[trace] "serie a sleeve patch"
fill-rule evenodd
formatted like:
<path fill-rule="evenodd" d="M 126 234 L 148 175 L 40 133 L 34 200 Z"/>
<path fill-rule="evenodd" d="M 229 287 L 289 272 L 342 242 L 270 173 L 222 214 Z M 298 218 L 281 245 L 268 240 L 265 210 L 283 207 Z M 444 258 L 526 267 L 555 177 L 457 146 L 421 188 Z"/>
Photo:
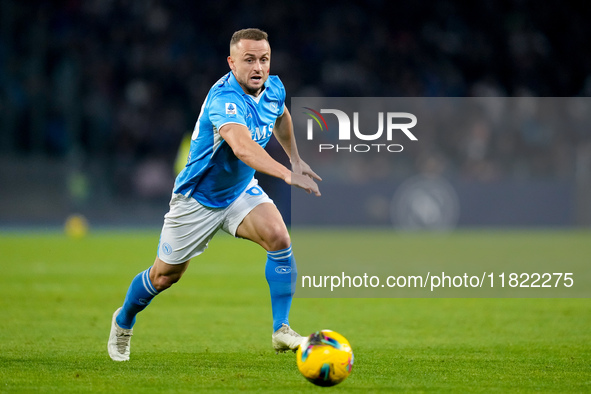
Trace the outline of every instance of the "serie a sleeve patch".
<path fill-rule="evenodd" d="M 236 105 L 236 104 L 229 102 L 231 103 L 225 103 L 225 112 L 228 117 L 235 117 L 237 112 Z"/>

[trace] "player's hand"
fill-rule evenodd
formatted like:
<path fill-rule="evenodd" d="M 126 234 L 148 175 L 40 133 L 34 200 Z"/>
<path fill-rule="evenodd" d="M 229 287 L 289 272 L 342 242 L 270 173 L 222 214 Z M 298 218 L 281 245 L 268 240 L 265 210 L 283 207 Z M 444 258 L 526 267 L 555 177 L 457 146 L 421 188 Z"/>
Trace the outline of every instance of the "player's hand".
<path fill-rule="evenodd" d="M 295 186 L 301 188 L 309 193 L 313 193 L 317 196 L 321 196 L 318 186 L 311 176 L 296 173 L 292 172 L 290 176 L 285 181 L 290 185 Z"/>
<path fill-rule="evenodd" d="M 322 178 L 313 171 L 307 163 L 305 163 L 302 159 L 292 162 L 292 170 L 294 173 L 308 176 L 318 181 L 322 181 Z"/>

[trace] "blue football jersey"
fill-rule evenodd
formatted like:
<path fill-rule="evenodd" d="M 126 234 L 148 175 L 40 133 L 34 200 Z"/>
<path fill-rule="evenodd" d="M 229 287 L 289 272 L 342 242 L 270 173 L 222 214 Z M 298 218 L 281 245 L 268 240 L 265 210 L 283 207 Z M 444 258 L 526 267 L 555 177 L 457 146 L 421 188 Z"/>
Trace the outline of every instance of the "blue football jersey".
<path fill-rule="evenodd" d="M 256 171 L 237 158 L 230 147 L 219 134 L 220 127 L 230 123 L 245 125 L 251 133 L 251 138 L 264 148 L 270 139 L 276 119 L 284 113 L 285 89 L 278 76 L 270 76 L 264 84 L 265 88 L 256 98 L 244 92 L 231 71 L 218 81 L 210 90 L 203 104 L 193 132 L 189 156 L 185 167 L 176 178 L 174 192 L 193 197 L 203 205 L 214 208 L 221 208 L 230 205 L 245 189 Z"/>

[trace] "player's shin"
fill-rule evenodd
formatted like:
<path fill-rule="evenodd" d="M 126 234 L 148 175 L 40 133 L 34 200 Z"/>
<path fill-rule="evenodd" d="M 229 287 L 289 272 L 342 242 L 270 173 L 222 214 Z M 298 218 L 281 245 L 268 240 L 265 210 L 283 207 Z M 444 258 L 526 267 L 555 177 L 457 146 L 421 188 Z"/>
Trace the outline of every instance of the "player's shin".
<path fill-rule="evenodd" d="M 117 324 L 121 327 L 127 329 L 131 329 L 135 323 L 137 313 L 143 310 L 159 292 L 154 287 L 150 280 L 149 274 L 152 267 L 140 273 L 133 279 L 129 288 L 122 308 L 116 319 Z"/>
<path fill-rule="evenodd" d="M 267 253 L 267 260 L 265 270 L 265 274 L 270 290 L 273 319 L 273 331 L 277 330 L 284 324 L 289 325 L 288 317 L 296 284 L 297 274 L 296 264 L 292 252 L 291 246 L 287 248 L 277 251 L 272 251 Z"/>

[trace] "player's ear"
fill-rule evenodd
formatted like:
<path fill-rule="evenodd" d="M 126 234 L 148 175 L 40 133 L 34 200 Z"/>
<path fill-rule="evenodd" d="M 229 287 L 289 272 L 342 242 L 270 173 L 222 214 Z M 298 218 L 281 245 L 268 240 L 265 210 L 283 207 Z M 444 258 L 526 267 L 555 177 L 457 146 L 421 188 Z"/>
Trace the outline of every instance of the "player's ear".
<path fill-rule="evenodd" d="M 231 70 L 234 71 L 235 67 L 234 62 L 231 56 L 228 56 L 227 58 L 228 64 Z"/>

